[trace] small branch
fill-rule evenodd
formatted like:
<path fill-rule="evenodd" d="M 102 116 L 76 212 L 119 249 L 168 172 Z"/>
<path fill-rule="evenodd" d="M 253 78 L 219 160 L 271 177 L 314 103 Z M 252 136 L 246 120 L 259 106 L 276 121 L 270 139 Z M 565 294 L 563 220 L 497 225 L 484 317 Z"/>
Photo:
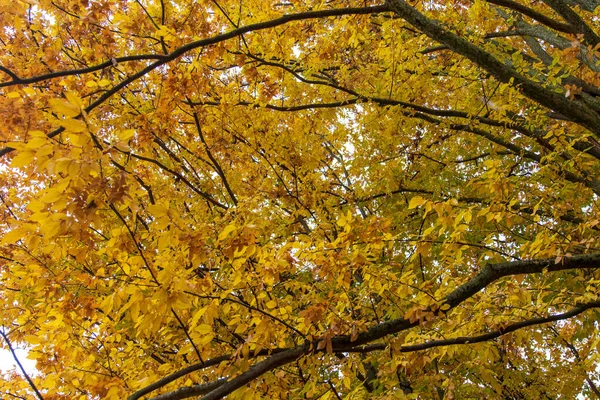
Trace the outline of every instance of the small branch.
<path fill-rule="evenodd" d="M 147 260 L 145 256 L 142 248 L 135 237 L 134 233 L 128 225 L 126 221 L 114 205 L 111 202 L 109 205 L 110 209 L 114 212 L 119 219 L 126 228 L 139 253 L 143 260 L 146 267 L 157 286 L 161 286 L 157 278 L 155 273 L 150 265 Z"/>
<path fill-rule="evenodd" d="M 177 320 L 180 326 L 184 332 L 187 338 L 190 342 L 195 351 L 196 354 L 199 360 L 202 362 L 202 358 L 200 353 L 196 345 L 189 334 L 188 330 L 183 322 L 179 316 L 173 308 L 170 309 Z"/>
<path fill-rule="evenodd" d="M 574 356 L 577 362 L 581 363 L 581 358 L 579 353 L 575 346 L 572 343 L 561 336 L 554 327 L 550 327 L 551 331 L 553 332 L 556 337 L 563 341 L 563 342 L 572 353 Z M 598 399 L 600 399 L 600 391 L 596 385 L 585 370 L 585 368 L 583 368 L 586 376 L 585 379 L 588 384 Z"/>
<path fill-rule="evenodd" d="M 28 383 L 35 393 L 39 400 L 44 400 L 42 395 L 37 388 L 34 383 L 25 370 L 23 366 L 19 360 L 11 344 L 3 327 L 0 331 L 0 334 L 3 338 L 6 344 L 14 359 Z"/>
<path fill-rule="evenodd" d="M 114 62 L 120 63 L 134 61 L 156 60 L 160 60 L 168 56 L 151 54 L 143 54 L 141 55 L 136 55 L 120 57 L 115 57 L 115 58 L 96 65 L 84 68 L 54 72 L 33 77 L 27 78 L 20 78 L 4 67 L 0 67 L 1 71 L 5 72 L 11 76 L 12 80 L 7 82 L 0 83 L 0 88 L 9 86 L 30 84 L 61 77 L 79 75 L 90 73 L 114 66 Z"/>
<path fill-rule="evenodd" d="M 492 340 L 504 335 L 526 327 L 548 323 L 571 318 L 589 309 L 600 307 L 600 302 L 593 302 L 580 305 L 567 312 L 561 314 L 557 314 L 546 317 L 535 318 L 512 324 L 488 333 L 470 337 L 460 337 L 449 339 L 433 340 L 421 344 L 402 346 L 400 349 L 401 352 L 413 352 L 436 347 L 460 344 L 472 344 Z"/>
<path fill-rule="evenodd" d="M 190 183 L 191 182 L 178 172 L 171 169 L 166 166 L 160 162 L 154 159 L 136 154 L 131 152 L 123 152 L 123 153 L 140 160 L 146 161 L 156 165 L 163 170 L 169 173 L 177 178 L 192 190 L 213 205 L 222 209 L 227 209 L 228 207 L 222 204 L 216 200 L 208 194 L 203 192 Z"/>
<path fill-rule="evenodd" d="M 3 66 L 0 66 L 0 71 L 4 72 L 10 76 L 13 80 L 14 81 L 19 81 L 22 79 L 17 76 L 17 75 L 7 68 Z"/>
<path fill-rule="evenodd" d="M 151 22 L 157 30 L 159 29 L 159 25 L 154 21 L 154 19 L 148 11 L 139 0 L 136 0 L 136 2 L 142 9 Z M 164 22 L 163 23 L 164 25 Z"/>
<path fill-rule="evenodd" d="M 231 24 L 233 26 L 238 29 L 238 25 L 232 20 L 228 14 L 224 9 L 216 0 L 212 0 L 213 3 L 221 12 Z"/>
<path fill-rule="evenodd" d="M 328 385 L 330 386 L 331 390 L 334 394 L 338 400 L 342 400 L 342 399 L 338 393 L 335 387 L 331 381 L 332 380 L 327 380 Z"/>
<path fill-rule="evenodd" d="M 16 221 L 20 220 L 19 219 L 14 213 L 11 208 L 4 199 L 4 198 L 0 192 L 0 199 L 1 201 L 5 206 L 9 212 Z"/>
<path fill-rule="evenodd" d="M 166 12 L 164 0 L 160 0 L 161 6 L 161 24 L 164 25 L 165 25 L 166 17 Z"/>
<path fill-rule="evenodd" d="M 224 172 L 219 163 L 213 155 L 204 137 L 202 130 L 200 121 L 196 112 L 194 110 L 193 114 L 195 125 L 200 139 L 210 160 L 212 163 L 214 168 L 221 179 L 231 199 L 236 206 L 238 203 L 237 199 L 231 188 L 227 179 Z M 190 101 L 188 98 L 188 104 Z"/>
<path fill-rule="evenodd" d="M 239 299 L 235 299 L 228 297 L 223 298 L 216 296 L 200 296 L 192 292 L 188 291 L 183 292 L 191 295 L 202 298 L 208 298 L 219 299 L 222 301 L 227 301 L 235 303 L 240 305 L 250 310 L 258 312 L 272 319 L 281 324 L 301 337 L 306 338 L 304 334 L 284 321 L 277 317 L 257 307 L 252 306 L 246 302 Z"/>

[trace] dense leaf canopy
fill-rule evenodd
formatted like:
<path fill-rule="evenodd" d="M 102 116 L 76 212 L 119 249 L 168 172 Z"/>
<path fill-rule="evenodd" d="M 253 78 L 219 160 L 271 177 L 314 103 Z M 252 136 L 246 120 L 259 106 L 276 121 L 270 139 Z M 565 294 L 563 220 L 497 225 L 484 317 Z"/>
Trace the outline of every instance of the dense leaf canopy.
<path fill-rule="evenodd" d="M 600 3 L 596 0 L 451 0 L 407 2 L 403 0 L 262 1 L 258 0 L 16 0 L 0 2 L 0 304 L 1 342 L 5 351 L 22 346 L 36 362 L 35 372 L 3 371 L 0 397 L 52 399 L 230 398 L 383 399 L 526 399 L 600 397 L 600 233 Z"/>

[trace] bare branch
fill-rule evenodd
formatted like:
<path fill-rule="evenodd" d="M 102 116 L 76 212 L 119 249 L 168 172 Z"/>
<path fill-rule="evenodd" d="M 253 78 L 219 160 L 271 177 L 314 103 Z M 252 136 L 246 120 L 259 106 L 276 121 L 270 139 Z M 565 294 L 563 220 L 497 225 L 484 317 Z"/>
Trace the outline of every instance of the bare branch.
<path fill-rule="evenodd" d="M 3 338 L 6 344 L 14 359 L 28 383 L 32 389 L 35 393 L 39 400 L 44 400 L 42 395 L 37 388 L 34 383 L 25 370 L 23 366 L 19 360 L 5 331 L 4 327 L 0 330 L 0 334 Z"/>

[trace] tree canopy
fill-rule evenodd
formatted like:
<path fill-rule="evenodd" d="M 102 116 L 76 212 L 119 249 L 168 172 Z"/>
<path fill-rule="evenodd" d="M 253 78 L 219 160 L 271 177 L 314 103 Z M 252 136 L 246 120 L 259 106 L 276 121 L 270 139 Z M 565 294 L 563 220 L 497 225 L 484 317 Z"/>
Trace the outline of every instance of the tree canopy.
<path fill-rule="evenodd" d="M 226 0 L 17 0 L 0 2 L 0 213 L 0 318 L 3 349 L 25 348 L 36 363 L 36 372 L 3 371 L 0 397 L 55 399 L 220 399 L 361 399 L 544 399 L 600 396 L 600 76 L 600 3 L 596 0 L 442 0 L 438 1 L 368 0 L 293 1 Z"/>

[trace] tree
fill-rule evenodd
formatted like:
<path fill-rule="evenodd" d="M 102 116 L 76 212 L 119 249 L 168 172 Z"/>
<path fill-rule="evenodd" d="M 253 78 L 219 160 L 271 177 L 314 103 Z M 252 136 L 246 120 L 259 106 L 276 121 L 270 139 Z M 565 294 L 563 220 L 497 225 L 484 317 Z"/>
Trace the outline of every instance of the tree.
<path fill-rule="evenodd" d="M 5 372 L 1 396 L 82 399 L 282 398 L 335 399 L 373 398 L 502 399 L 599 397 L 600 217 L 600 44 L 597 0 L 354 1 L 348 0 L 291 2 L 235 1 L 16 0 L 0 4 L 1 154 L 0 291 L 3 347 L 26 346 L 38 373 Z"/>

